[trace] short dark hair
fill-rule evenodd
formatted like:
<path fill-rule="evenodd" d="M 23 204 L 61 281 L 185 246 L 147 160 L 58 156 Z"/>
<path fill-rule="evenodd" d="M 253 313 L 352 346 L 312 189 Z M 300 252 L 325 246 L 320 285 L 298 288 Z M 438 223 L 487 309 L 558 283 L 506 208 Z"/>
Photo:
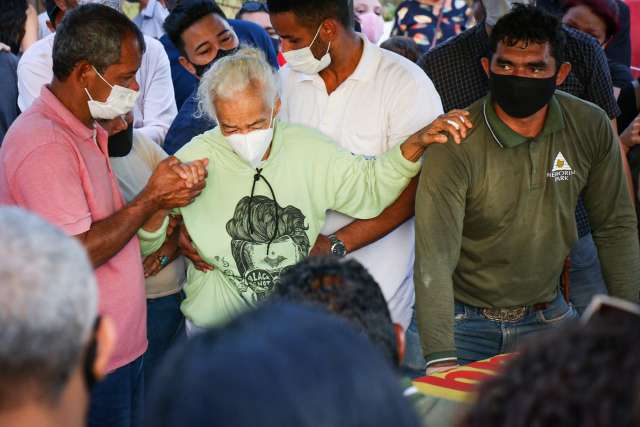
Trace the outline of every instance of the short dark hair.
<path fill-rule="evenodd" d="M 292 12 L 305 27 L 311 31 L 315 31 L 324 19 L 334 19 L 343 25 L 345 28 L 352 29 L 354 24 L 353 9 L 352 0 L 266 0 L 271 14 L 279 13 Z"/>
<path fill-rule="evenodd" d="M 530 342 L 522 348 L 520 354 L 507 365 L 501 374 L 481 385 L 477 393 L 477 400 L 460 423 L 460 427 L 506 427 L 549 426 L 576 427 L 589 425 L 595 427 L 616 426 L 634 426 L 640 424 L 640 357 L 640 322 L 638 318 L 616 316 L 611 318 L 595 318 L 585 325 L 575 323 L 552 331 Z"/>
<path fill-rule="evenodd" d="M 292 302 L 319 305 L 352 323 L 355 328 L 370 338 L 389 360 L 397 366 L 400 362 L 395 338 L 394 327 L 386 301 L 377 282 L 361 264 L 354 260 L 344 260 L 331 256 L 324 257 L 309 257 L 289 269 L 280 276 L 280 282 L 275 291 L 274 298 Z"/>
<path fill-rule="evenodd" d="M 20 46 L 25 34 L 25 25 L 27 17 L 26 13 L 28 4 L 26 0 L 4 0 L 0 9 L 0 41 L 10 47 L 12 53 L 19 54 Z"/>
<path fill-rule="evenodd" d="M 255 13 L 259 12 L 266 13 L 270 13 L 267 4 L 262 1 L 249 0 L 251 1 L 244 1 L 241 7 L 235 15 L 235 19 L 240 20 L 245 13 Z"/>
<path fill-rule="evenodd" d="M 244 314 L 220 328 L 201 333 L 176 346 L 169 352 L 150 387 L 149 406 L 145 419 L 146 426 L 173 427 L 189 425 L 232 426 L 237 427 L 327 426 L 418 427 L 419 422 L 409 400 L 404 397 L 398 379 L 390 366 L 367 339 L 357 334 L 345 321 L 318 309 L 287 304 L 264 304 L 256 310 Z"/>
<path fill-rule="evenodd" d="M 521 42 L 527 43 L 550 44 L 551 52 L 557 63 L 558 69 L 564 60 L 564 51 L 566 43 L 566 37 L 561 22 L 558 18 L 542 9 L 534 6 L 516 3 L 511 11 L 500 19 L 493 28 L 490 37 L 490 45 L 492 53 L 496 52 L 498 44 L 501 42 L 509 46 L 514 46 Z"/>
<path fill-rule="evenodd" d="M 132 35 L 136 38 L 142 55 L 146 49 L 144 38 L 137 26 L 124 14 L 115 10 L 110 7 L 98 4 L 87 4 L 68 11 L 56 31 L 52 53 L 54 77 L 63 82 L 69 76 L 78 62 L 85 60 L 94 66 L 101 74 L 110 66 L 119 62 L 122 44 L 126 37 Z"/>
<path fill-rule="evenodd" d="M 387 50 L 394 52 L 406 58 L 415 63 L 417 63 L 421 53 L 419 48 L 416 42 L 412 38 L 405 36 L 394 36 L 384 41 L 380 46 L 381 48 Z"/>
<path fill-rule="evenodd" d="M 180 51 L 183 56 L 186 56 L 182 34 L 197 21 L 208 15 L 213 14 L 220 16 L 222 19 L 227 20 L 227 17 L 220 7 L 212 0 L 181 0 L 165 20 L 163 27 L 169 38 L 176 48 Z"/>
<path fill-rule="evenodd" d="M 583 5 L 590 9 L 593 13 L 599 17 L 604 21 L 606 28 L 606 39 L 609 39 L 617 34 L 620 29 L 619 7 L 615 0 L 564 0 L 563 14 L 572 8 Z"/>

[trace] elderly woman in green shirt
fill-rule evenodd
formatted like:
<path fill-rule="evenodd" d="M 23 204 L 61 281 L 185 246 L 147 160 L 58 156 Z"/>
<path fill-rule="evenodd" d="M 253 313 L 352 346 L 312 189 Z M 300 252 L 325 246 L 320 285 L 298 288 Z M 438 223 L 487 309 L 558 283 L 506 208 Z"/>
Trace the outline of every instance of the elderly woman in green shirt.
<path fill-rule="evenodd" d="M 376 217 L 397 198 L 412 178 L 420 172 L 420 157 L 430 143 L 446 143 L 449 132 L 458 143 L 471 125 L 464 112 L 455 111 L 439 118 L 426 128 L 377 159 L 369 159 L 346 152 L 316 130 L 276 120 L 280 106 L 278 76 L 255 49 L 242 49 L 237 53 L 219 60 L 203 78 L 199 86 L 200 110 L 217 120 L 219 126 L 195 138 L 175 155 L 184 162 L 205 158 L 209 160 L 206 188 L 192 204 L 178 211 L 200 257 L 215 268 L 202 272 L 189 264 L 184 290 L 187 296 L 181 307 L 192 328 L 218 325 L 269 296 L 277 284 L 281 272 L 306 257 L 314 243 L 325 220 L 325 211 L 334 210 L 361 219 Z M 167 212 L 161 212 L 139 234 L 144 254 L 153 253 L 164 243 L 168 221 Z"/>

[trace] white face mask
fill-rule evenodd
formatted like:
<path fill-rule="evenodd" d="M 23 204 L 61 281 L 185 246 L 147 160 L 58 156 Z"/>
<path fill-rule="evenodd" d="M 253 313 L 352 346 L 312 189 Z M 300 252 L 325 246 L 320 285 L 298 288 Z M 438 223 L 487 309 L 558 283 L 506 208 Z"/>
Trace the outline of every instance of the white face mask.
<path fill-rule="evenodd" d="M 483 3 L 485 9 L 486 17 L 486 24 L 493 28 L 499 19 L 510 12 L 514 4 L 518 3 L 526 5 L 535 5 L 535 0 L 484 0 Z"/>
<path fill-rule="evenodd" d="M 315 58 L 311 50 L 311 48 L 318 37 L 321 27 L 320 25 L 310 45 L 304 48 L 283 52 L 283 55 L 288 65 L 294 70 L 303 74 L 312 75 L 318 73 L 328 67 L 331 62 L 331 58 L 329 51 L 331 45 L 330 41 L 326 53 L 319 60 Z"/>
<path fill-rule="evenodd" d="M 86 87 L 85 90 L 89 98 L 88 104 L 91 116 L 97 120 L 110 120 L 127 114 L 132 110 L 139 96 L 139 92 L 117 85 L 112 85 L 92 66 L 97 75 L 108 85 L 112 88 L 111 92 L 106 101 L 103 102 L 94 100 Z"/>
<path fill-rule="evenodd" d="M 273 122 L 273 108 L 268 129 L 255 130 L 244 134 L 237 133 L 225 136 L 226 141 L 230 144 L 234 152 L 254 169 L 259 166 L 266 152 L 270 145 L 273 138 L 274 130 L 272 126 Z"/>

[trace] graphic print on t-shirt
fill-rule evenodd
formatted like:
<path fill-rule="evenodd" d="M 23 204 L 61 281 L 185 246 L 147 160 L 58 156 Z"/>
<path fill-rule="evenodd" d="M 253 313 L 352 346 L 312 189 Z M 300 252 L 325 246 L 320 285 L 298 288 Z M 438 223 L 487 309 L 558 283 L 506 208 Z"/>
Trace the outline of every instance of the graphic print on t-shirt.
<path fill-rule="evenodd" d="M 548 174 L 547 172 L 547 177 L 552 179 L 556 182 L 567 181 L 569 180 L 571 176 L 575 175 L 575 171 L 571 167 L 562 153 L 563 152 L 558 152 L 553 163 L 552 169 Z"/>
<path fill-rule="evenodd" d="M 559 170 L 566 171 L 570 171 L 572 170 L 570 166 L 561 152 L 559 152 L 556 157 L 554 163 L 553 167 L 552 172 L 561 171 Z"/>
<path fill-rule="evenodd" d="M 231 239 L 231 251 L 238 270 L 237 275 L 231 269 L 224 272 L 232 281 L 243 296 L 250 289 L 260 301 L 269 296 L 278 282 L 279 276 L 285 269 L 298 263 L 308 255 L 310 243 L 306 232 L 309 228 L 305 224 L 306 219 L 301 210 L 291 205 L 283 208 L 266 196 L 257 195 L 252 198 L 248 196 L 242 198 L 236 206 L 233 218 L 227 222 L 226 229 Z"/>

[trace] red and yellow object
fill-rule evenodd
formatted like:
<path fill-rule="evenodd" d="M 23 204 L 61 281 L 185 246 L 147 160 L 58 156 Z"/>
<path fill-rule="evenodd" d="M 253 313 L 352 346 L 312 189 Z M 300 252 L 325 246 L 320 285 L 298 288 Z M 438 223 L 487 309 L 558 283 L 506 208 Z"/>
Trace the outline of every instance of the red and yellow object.
<path fill-rule="evenodd" d="M 484 380 L 495 376 L 506 362 L 516 355 L 512 353 L 495 356 L 492 358 L 476 362 L 446 371 L 436 373 L 432 375 L 415 379 L 413 382 L 414 386 L 422 393 L 429 396 L 460 402 L 468 403 L 472 398 L 474 390 L 479 383 Z"/>

